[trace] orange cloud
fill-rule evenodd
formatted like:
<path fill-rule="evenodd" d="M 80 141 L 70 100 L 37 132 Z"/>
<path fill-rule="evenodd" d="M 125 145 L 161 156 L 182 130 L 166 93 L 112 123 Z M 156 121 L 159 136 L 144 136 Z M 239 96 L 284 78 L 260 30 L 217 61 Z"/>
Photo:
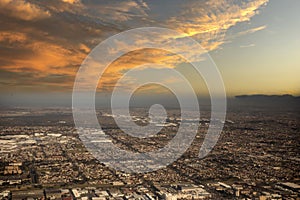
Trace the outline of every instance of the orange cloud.
<path fill-rule="evenodd" d="M 183 10 L 178 16 L 170 18 L 167 24 L 171 24 L 171 27 L 178 27 L 177 30 L 181 31 L 191 36 L 200 41 L 203 47 L 208 50 L 212 50 L 217 49 L 220 45 L 224 43 L 225 39 L 225 35 L 227 30 L 238 23 L 248 21 L 257 13 L 257 11 L 261 6 L 266 4 L 269 0 L 256 0 L 249 2 L 243 2 L 239 5 L 240 4 L 234 4 L 230 1 L 226 0 L 222 0 L 218 1 L 210 0 L 211 1 L 206 1 L 204 5 L 200 4 L 197 2 L 190 3 L 185 5 Z"/>
<path fill-rule="evenodd" d="M 13 17 L 24 20 L 34 20 L 46 18 L 50 16 L 50 13 L 47 11 L 42 10 L 42 9 L 35 5 L 25 1 L 13 0 L 0 0 L 0 13 Z"/>
<path fill-rule="evenodd" d="M 155 49 L 142 49 L 140 50 L 132 51 L 122 56 L 116 60 L 110 65 L 106 69 L 101 78 L 99 82 L 98 87 L 99 91 L 111 91 L 115 87 L 117 82 L 125 72 L 129 70 L 148 63 L 158 64 L 163 67 L 170 68 L 170 67 L 174 68 L 177 67 L 173 64 L 179 63 L 186 62 L 184 59 L 179 56 L 163 50 Z M 130 79 L 127 84 L 130 85 Z M 140 70 L 144 70 L 141 67 Z"/>
<path fill-rule="evenodd" d="M 6 42 L 10 43 L 23 42 L 27 40 L 25 39 L 27 39 L 25 34 L 23 33 L 13 32 L 3 31 L 5 32 L 0 32 L 0 42 Z"/>
<path fill-rule="evenodd" d="M 173 37 L 166 35 L 159 35 L 152 39 L 159 43 L 164 40 L 179 40 L 184 37 L 190 36 L 199 41 L 206 50 L 213 50 L 219 48 L 225 41 L 225 35 L 227 30 L 238 23 L 250 20 L 261 6 L 268 2 L 268 0 L 255 0 L 251 2 L 247 1 L 238 4 L 233 1 L 227 0 L 216 1 L 212 0 L 206 1 L 193 1 L 179 6 L 179 11 L 172 16 L 168 16 L 158 22 L 155 17 L 157 13 L 151 13 L 151 8 L 145 1 L 134 1 L 118 2 L 112 1 L 98 4 L 92 1 L 89 6 L 78 0 L 65 0 L 34 3 L 25 1 L 0 0 L 0 14 L 8 17 L 13 22 L 3 20 L 6 26 L 0 32 L 0 43 L 5 46 L 0 54 L 1 70 L 18 74 L 32 72 L 34 76 L 31 81 L 25 81 L 29 86 L 44 81 L 45 84 L 57 86 L 62 85 L 72 87 L 71 78 L 75 77 L 78 67 L 94 45 L 112 34 L 126 30 L 133 26 L 163 26 L 178 30 L 183 33 L 180 37 Z M 124 72 L 142 64 L 149 63 L 163 64 L 175 68 L 177 64 L 187 62 L 180 57 L 161 50 L 151 49 L 142 49 L 144 50 L 130 52 L 113 62 L 105 72 L 99 84 L 99 89 L 103 91 L 110 91 Z M 185 52 L 189 61 L 199 61 L 202 57 L 188 57 L 187 50 L 191 48 L 182 44 L 177 50 Z M 34 21 L 28 27 L 12 18 Z M 136 43 L 142 46 L 147 42 L 141 36 Z M 266 28 L 262 26 L 249 31 L 245 34 L 251 33 Z M 118 43 L 118 47 L 125 49 L 127 44 Z M 40 19 L 49 20 L 42 24 L 36 22 Z M 67 78 L 64 83 L 63 75 Z M 132 80 L 127 80 L 129 85 Z M 94 12 L 89 12 L 91 8 Z"/>
<path fill-rule="evenodd" d="M 62 0 L 63 2 L 72 4 L 77 3 L 81 2 L 79 1 L 81 0 Z"/>
<path fill-rule="evenodd" d="M 145 1 L 139 0 L 141 1 L 128 0 L 130 1 L 110 1 L 110 3 L 105 3 L 99 5 L 95 4 L 89 7 L 94 10 L 94 12 L 98 14 L 92 16 L 98 19 L 98 17 L 102 20 L 107 20 L 110 22 L 122 22 L 124 23 L 129 20 L 133 19 L 137 19 L 142 20 L 142 19 L 149 20 L 148 15 L 146 11 L 150 9 L 149 8 Z"/>
<path fill-rule="evenodd" d="M 19 71 L 23 69 L 23 68 L 30 69 L 44 73 L 52 72 L 55 73 L 62 73 L 73 74 L 76 69 L 71 70 L 66 68 L 68 65 L 79 64 L 83 59 L 87 55 L 79 51 L 70 50 L 56 44 L 40 41 L 31 41 L 30 43 L 26 43 L 22 45 L 23 51 L 28 51 L 32 53 L 26 59 L 20 58 L 21 59 L 15 58 L 13 66 L 2 66 L 2 68 L 11 71 Z"/>
<path fill-rule="evenodd" d="M 265 24 L 264 26 L 261 26 L 250 29 L 242 32 L 239 32 L 238 35 L 239 36 L 250 34 L 254 33 L 258 31 L 264 30 L 266 28 Z"/>
<path fill-rule="evenodd" d="M 89 49 L 85 44 L 80 44 L 77 46 L 66 46 L 47 41 L 36 40 L 27 36 L 25 33 L 10 32 L 0 32 L 0 42 L 9 49 L 13 46 L 15 50 L 14 55 L 8 54 L 4 52 L 0 54 L 1 70 L 8 72 L 19 74 L 26 74 L 30 73 L 32 79 L 31 81 L 22 79 L 24 85 L 35 85 L 43 80 L 43 84 L 55 86 L 68 86 L 69 88 L 73 85 L 69 77 L 74 77 L 78 67 L 85 57 Z M 63 80 L 64 75 L 67 79 Z M 59 79 L 59 82 L 55 82 Z"/>

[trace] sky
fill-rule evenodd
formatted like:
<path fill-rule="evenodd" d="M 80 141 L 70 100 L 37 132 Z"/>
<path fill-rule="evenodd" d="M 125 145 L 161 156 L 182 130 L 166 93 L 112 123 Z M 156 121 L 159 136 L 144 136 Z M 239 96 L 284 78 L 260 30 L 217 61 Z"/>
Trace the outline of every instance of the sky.
<path fill-rule="evenodd" d="M 243 94 L 285 94 L 300 95 L 300 55 L 300 27 L 299 12 L 300 0 L 217 0 L 132 0 L 124 1 L 108 0 L 54 0 L 48 1 L 44 0 L 34 1 L 0 0 L 0 92 L 2 96 L 8 96 L 15 99 L 17 95 L 36 94 L 71 93 L 77 71 L 84 60 L 96 45 L 108 38 L 123 31 L 141 27 L 162 27 L 171 29 L 182 33 L 182 37 L 190 37 L 197 41 L 209 54 L 221 73 L 228 97 Z M 173 68 L 188 76 L 194 89 L 200 94 L 205 94 L 207 89 L 200 77 L 194 75 L 187 61 L 177 56 L 161 50 L 153 49 L 144 49 L 136 51 L 129 52 L 113 62 L 105 72 L 98 85 L 98 93 L 111 92 L 123 74 L 141 64 L 152 63 L 169 66 L 158 68 L 145 67 L 136 71 L 136 76 L 146 77 L 158 70 L 162 73 L 168 73 L 168 68 Z M 126 89 L 130 88 L 130 81 L 134 81 L 134 76 L 125 84 L 116 86 Z M 179 85 L 181 80 L 176 80 L 171 78 L 163 81 Z M 162 93 L 165 90 L 151 87 L 144 89 Z"/>

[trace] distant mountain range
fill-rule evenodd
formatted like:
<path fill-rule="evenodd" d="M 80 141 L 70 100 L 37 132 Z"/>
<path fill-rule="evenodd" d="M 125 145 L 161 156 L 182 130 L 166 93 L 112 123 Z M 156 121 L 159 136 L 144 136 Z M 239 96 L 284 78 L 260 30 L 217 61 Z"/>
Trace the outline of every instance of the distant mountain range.
<path fill-rule="evenodd" d="M 241 100 L 257 100 L 261 101 L 262 100 L 266 100 L 271 101 L 269 100 L 282 101 L 288 101 L 292 100 L 292 101 L 296 100 L 296 101 L 300 100 L 300 96 L 295 96 L 287 94 L 281 95 L 268 95 L 260 94 L 257 94 L 253 95 L 239 95 L 234 97 Z"/>
<path fill-rule="evenodd" d="M 263 109 L 270 109 L 270 108 L 274 110 L 297 111 L 297 112 L 300 111 L 300 97 L 298 96 L 293 96 L 288 94 L 282 95 L 271 95 L 257 94 L 255 95 L 241 95 L 235 96 L 235 97 L 231 105 L 241 107 L 245 107 Z"/>

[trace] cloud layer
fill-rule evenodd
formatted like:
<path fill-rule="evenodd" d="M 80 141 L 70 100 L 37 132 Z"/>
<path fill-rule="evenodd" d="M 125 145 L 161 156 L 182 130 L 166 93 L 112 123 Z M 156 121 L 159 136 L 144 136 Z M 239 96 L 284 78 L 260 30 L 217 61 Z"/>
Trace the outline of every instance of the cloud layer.
<path fill-rule="evenodd" d="M 25 1 L 5 0 L 1 0 L 0 3 L 0 8 L 1 6 L 0 12 L 5 15 L 13 17 L 24 20 L 36 20 L 45 18 L 50 17 L 50 12 L 46 11 L 35 5 L 31 3 Z"/>
<path fill-rule="evenodd" d="M 167 1 L 162 5 L 158 2 L 138 0 L 121 1 L 64 0 L 42 1 L 24 1 L 0 0 L 0 21 L 2 25 L 0 29 L 0 64 L 1 76 L 0 90 L 18 89 L 31 90 L 45 89 L 54 90 L 70 90 L 76 73 L 81 63 L 93 47 L 106 38 L 112 35 L 131 28 L 147 26 L 155 26 L 171 28 L 182 32 L 192 37 L 201 43 L 204 48 L 210 51 L 217 49 L 224 43 L 227 30 L 238 23 L 248 21 L 259 12 L 260 8 L 268 2 L 268 0 L 240 1 L 235 0 L 207 1 L 191 1 L 187 2 L 179 1 Z M 134 52 L 125 56 L 114 63 L 112 67 L 105 77 L 102 90 L 110 90 L 114 81 L 118 79 L 124 71 L 128 70 L 139 64 L 144 64 L 150 61 L 161 64 L 170 64 L 175 67 L 183 61 L 165 52 L 159 52 L 154 49 L 141 52 Z M 240 34 L 247 34 L 266 28 L 263 26 Z"/>

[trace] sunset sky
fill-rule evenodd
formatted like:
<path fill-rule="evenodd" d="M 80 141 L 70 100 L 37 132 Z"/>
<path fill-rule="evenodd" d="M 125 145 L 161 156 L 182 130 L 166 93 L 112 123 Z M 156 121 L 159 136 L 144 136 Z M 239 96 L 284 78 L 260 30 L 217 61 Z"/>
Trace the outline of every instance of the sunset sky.
<path fill-rule="evenodd" d="M 26 1 L 12 0 L 0 0 L 0 69 L 1 73 L 0 92 L 5 95 L 53 92 L 71 93 L 76 72 L 86 56 L 98 43 L 113 35 L 133 28 L 153 26 L 173 29 L 193 38 L 201 44 L 209 53 L 221 72 L 228 97 L 240 94 L 287 94 L 300 95 L 300 16 L 299 12 L 300 4 L 299 0 L 198 0 L 131 0 L 125 1 L 105 0 L 30 0 Z M 98 91 L 110 91 L 117 79 L 121 76 L 123 72 L 143 63 L 152 62 L 159 64 L 169 63 L 172 67 L 188 72 L 189 67 L 185 60 L 181 60 L 170 54 L 152 49 L 138 52 L 132 52 L 115 61 L 107 72 Z M 151 74 L 151 69 L 144 69 L 146 73 Z"/>

